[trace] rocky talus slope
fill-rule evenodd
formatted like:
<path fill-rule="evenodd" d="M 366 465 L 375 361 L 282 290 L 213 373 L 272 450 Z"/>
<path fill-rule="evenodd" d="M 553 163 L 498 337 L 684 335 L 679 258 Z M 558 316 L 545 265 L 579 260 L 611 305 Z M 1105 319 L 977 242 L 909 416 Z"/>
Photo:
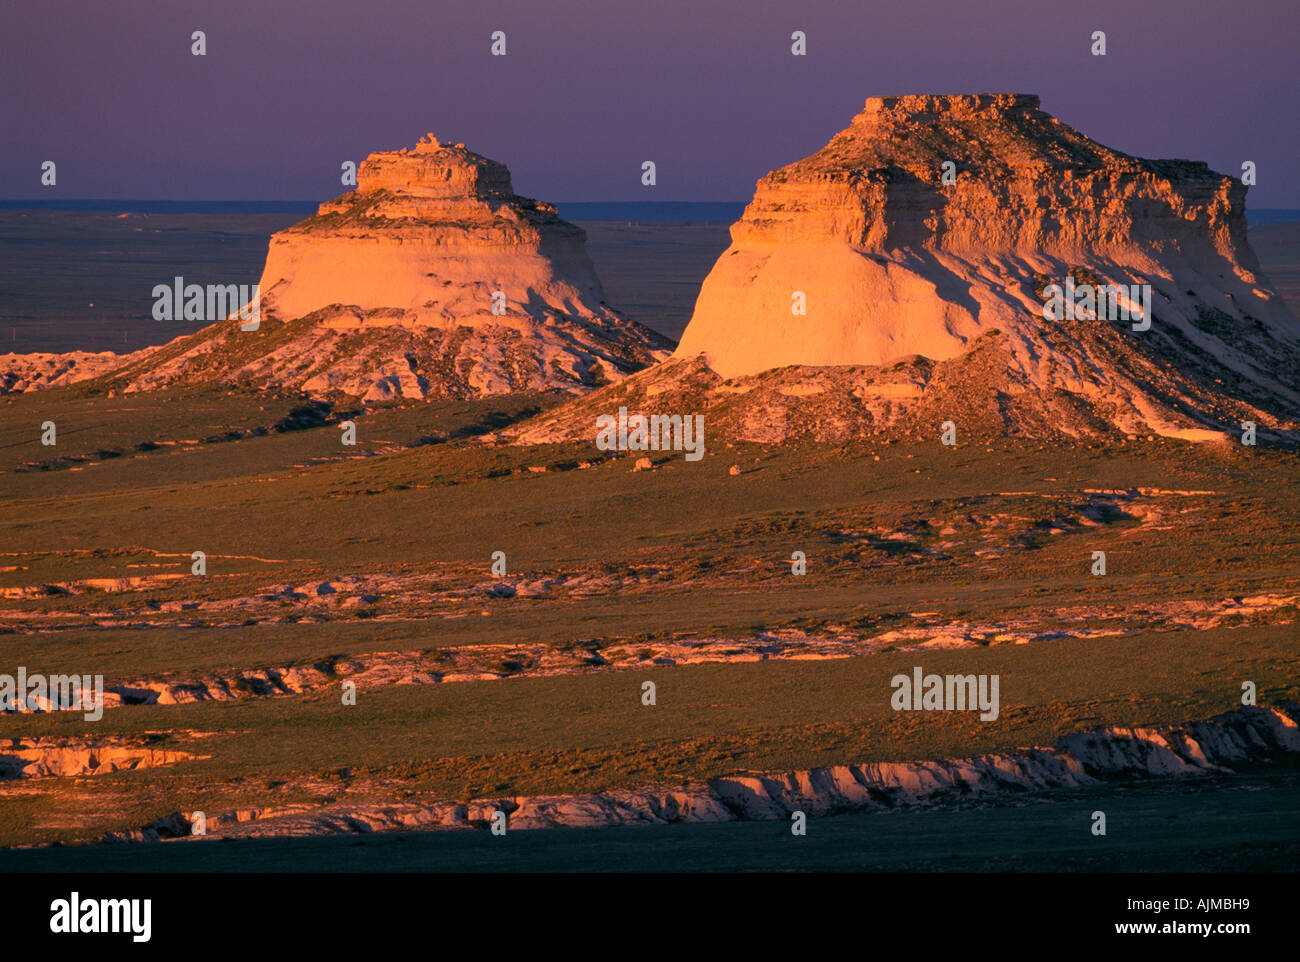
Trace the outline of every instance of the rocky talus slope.
<path fill-rule="evenodd" d="M 550 412 L 519 435 L 528 441 L 594 436 L 593 415 L 622 407 L 646 413 L 707 412 L 711 436 L 763 442 L 795 437 L 840 441 L 885 433 L 936 435 L 946 419 L 971 432 L 1050 437 L 1153 433 L 1199 441 L 1219 439 L 1246 419 L 1272 429 L 1295 430 L 1300 412 L 1300 325 L 1265 279 L 1246 240 L 1245 185 L 1194 161 L 1139 159 L 1102 146 L 1041 110 L 1037 97 L 1015 94 L 870 98 L 851 124 L 817 153 L 765 176 L 703 287 L 674 359 L 583 403 Z M 1136 295 L 1115 305 L 1143 312 L 1140 320 L 1088 309 L 1082 287 L 1123 286 Z M 1080 287 L 1077 316 L 1045 320 L 1044 304 L 1066 281 Z"/>
<path fill-rule="evenodd" d="M 558 390 L 574 393 L 615 382 L 667 355 L 672 343 L 608 307 L 585 247 L 585 232 L 560 218 L 554 206 L 514 194 L 508 169 L 459 145 L 442 145 L 430 134 L 414 148 L 372 154 L 359 166 L 357 188 L 321 206 L 317 214 L 273 236 L 259 288 L 261 321 L 256 330 L 242 330 L 236 314 L 163 346 L 105 361 L 103 355 L 63 365 L 57 356 L 9 356 L 0 363 L 0 383 L 10 390 L 54 385 L 103 374 L 107 367 L 109 388 L 129 393 L 179 384 L 213 383 L 382 400 L 393 398 L 468 398 L 516 392 Z"/>
<path fill-rule="evenodd" d="M 93 378 L 113 371 L 122 366 L 126 357 L 142 357 L 144 352 L 125 356 L 110 352 L 88 352 L 77 351 L 59 354 L 46 352 L 26 354 L 9 353 L 0 356 L 0 395 L 57 387 Z"/>

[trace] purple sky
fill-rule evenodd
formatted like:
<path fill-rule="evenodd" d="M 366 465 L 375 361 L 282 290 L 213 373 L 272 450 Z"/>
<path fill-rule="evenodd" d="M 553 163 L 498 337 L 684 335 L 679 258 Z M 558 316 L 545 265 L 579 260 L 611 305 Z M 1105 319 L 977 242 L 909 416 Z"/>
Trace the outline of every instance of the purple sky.
<path fill-rule="evenodd" d="M 1300 208 L 1300 133 L 1295 99 L 1300 88 L 1300 4 L 1293 0 L 1109 0 L 1093 3 L 1034 0 L 900 0 L 888 5 L 849 0 L 476 0 L 455 4 L 430 0 L 111 0 L 16 0 L 0 19 L 0 198 L 323 199 L 340 193 L 339 165 L 375 150 L 411 146 L 426 130 L 508 164 L 519 192 L 552 201 L 747 200 L 759 175 L 820 149 L 872 95 L 1006 91 L 1041 94 L 1044 109 L 1108 146 L 1144 157 L 1190 157 L 1237 176 L 1245 159 L 1259 166 L 1250 206 Z M 640 186 L 640 164 L 649 158 L 658 164 L 658 187 Z M 808 56 L 791 57 L 789 36 L 797 28 L 808 34 Z M 507 31 L 508 56 L 489 56 L 490 33 Z M 40 187 L 40 164 L 57 161 L 58 186 Z M 1108 56 L 1089 55 L 1092 31 L 1107 31 Z M 190 33 L 206 30 L 207 57 L 190 56 Z"/>

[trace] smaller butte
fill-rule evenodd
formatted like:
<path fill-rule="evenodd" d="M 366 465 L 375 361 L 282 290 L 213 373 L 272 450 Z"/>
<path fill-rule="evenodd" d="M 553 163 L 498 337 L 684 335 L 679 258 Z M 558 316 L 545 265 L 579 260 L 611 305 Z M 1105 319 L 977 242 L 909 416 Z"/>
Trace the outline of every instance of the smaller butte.
<path fill-rule="evenodd" d="M 107 362 L 60 365 L 46 356 L 24 366 L 24 356 L 12 356 L 10 383 L 44 387 L 57 369 L 60 384 L 110 371 L 108 385 L 127 392 L 212 383 L 368 400 L 470 398 L 521 392 L 581 392 L 613 383 L 669 355 L 671 341 L 609 308 L 585 247 L 585 231 L 559 217 L 555 206 L 515 194 L 507 167 L 458 145 L 446 146 L 430 133 L 413 148 L 373 153 L 359 166 L 357 188 L 321 205 L 316 214 L 272 236 L 261 282 L 261 321 L 256 331 L 242 331 L 236 315 L 169 343 Z"/>

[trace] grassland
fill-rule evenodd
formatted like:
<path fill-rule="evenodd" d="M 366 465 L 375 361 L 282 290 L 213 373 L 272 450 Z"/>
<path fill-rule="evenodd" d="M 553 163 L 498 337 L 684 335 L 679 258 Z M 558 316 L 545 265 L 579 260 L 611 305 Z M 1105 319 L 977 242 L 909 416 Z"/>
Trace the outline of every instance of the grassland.
<path fill-rule="evenodd" d="M 0 716 L 0 737 L 117 739 L 204 756 L 169 766 L 84 777 L 25 779 L 4 784 L 0 845 L 82 841 L 141 826 L 175 811 L 576 792 L 850 762 L 948 757 L 1048 743 L 1063 733 L 1110 725 L 1152 725 L 1204 718 L 1237 706 L 1241 681 L 1255 681 L 1261 702 L 1300 698 L 1294 595 L 1300 580 L 1295 453 L 1137 440 L 1064 449 L 1014 440 L 953 450 L 922 442 L 838 449 L 713 447 L 698 465 L 665 456 L 649 473 L 578 447 L 517 448 L 476 437 L 554 402 L 549 397 L 356 411 L 359 445 L 342 448 L 337 424 L 276 430 L 301 399 L 233 394 L 88 397 L 71 389 L 0 400 L 1 589 L 64 588 L 3 601 L 0 665 L 105 674 L 107 683 L 313 663 L 365 653 L 480 647 L 508 664 L 516 646 L 641 647 L 649 657 L 681 638 L 744 639 L 787 629 L 882 638 L 869 654 L 844 659 L 629 666 L 461 684 L 379 685 L 345 708 L 334 686 L 297 695 L 111 709 L 92 727 L 73 714 Z M 921 663 L 928 670 L 1000 674 L 1003 710 L 995 725 L 965 714 L 894 714 L 889 677 Z M 348 576 L 379 585 L 373 603 L 349 609 L 268 593 L 268 585 L 338 582 Z M 966 625 L 964 647 L 920 648 L 897 631 Z M 499 596 L 492 586 L 553 578 L 559 585 L 533 595 Z M 105 589 L 75 584 L 162 574 L 183 577 Z M 192 549 L 208 552 L 208 577 L 188 577 Z M 39 424 L 59 423 L 59 447 L 40 447 Z M 1108 575 L 1090 575 L 1092 550 L 1107 551 Z M 489 573 L 494 550 L 507 552 L 509 577 Z M 658 705 L 639 704 L 642 681 L 658 685 Z M 807 553 L 808 575 L 791 575 L 792 551 Z M 1255 595 L 1277 599 L 1260 608 L 1232 604 Z M 567 590 L 563 578 L 582 575 L 584 590 Z"/>

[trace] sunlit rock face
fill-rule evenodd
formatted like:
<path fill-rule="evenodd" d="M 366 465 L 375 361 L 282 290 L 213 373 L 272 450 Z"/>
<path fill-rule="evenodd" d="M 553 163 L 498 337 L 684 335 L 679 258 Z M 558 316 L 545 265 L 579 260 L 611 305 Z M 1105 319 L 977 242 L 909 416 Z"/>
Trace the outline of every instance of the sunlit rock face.
<path fill-rule="evenodd" d="M 1222 436 L 1222 427 L 1246 416 L 1284 427 L 1300 412 L 1300 326 L 1264 278 L 1246 241 L 1245 186 L 1194 161 L 1143 160 L 1106 148 L 1042 111 L 1037 97 L 1017 94 L 876 97 L 819 152 L 764 176 L 723 254 L 706 280 L 675 356 L 756 394 L 753 411 L 741 412 L 729 398 L 729 415 L 765 438 L 805 432 L 834 438 L 866 434 L 901 422 L 955 419 L 976 411 L 983 427 L 1023 434 L 1147 431 L 1199 440 Z M 1088 314 L 1045 320 L 1044 303 L 1067 279 L 1097 289 L 1121 285 L 1136 296 L 1119 305 L 1139 312 L 1144 285 L 1151 299 L 1142 321 Z M 772 371 L 852 367 L 840 373 Z"/>
<path fill-rule="evenodd" d="M 265 310 L 289 321 L 335 304 L 346 305 L 372 317 L 337 322 L 339 326 L 398 325 L 443 328 L 505 324 L 567 316 L 617 328 L 623 323 L 602 305 L 603 294 L 585 249 L 585 232 L 559 218 L 554 206 L 514 195 L 507 167 L 469 151 L 463 145 L 443 146 L 430 135 L 413 149 L 373 154 L 360 165 L 357 189 L 323 205 L 315 216 L 273 236 L 261 285 Z M 492 294 L 504 293 L 507 322 L 492 314 Z"/>

